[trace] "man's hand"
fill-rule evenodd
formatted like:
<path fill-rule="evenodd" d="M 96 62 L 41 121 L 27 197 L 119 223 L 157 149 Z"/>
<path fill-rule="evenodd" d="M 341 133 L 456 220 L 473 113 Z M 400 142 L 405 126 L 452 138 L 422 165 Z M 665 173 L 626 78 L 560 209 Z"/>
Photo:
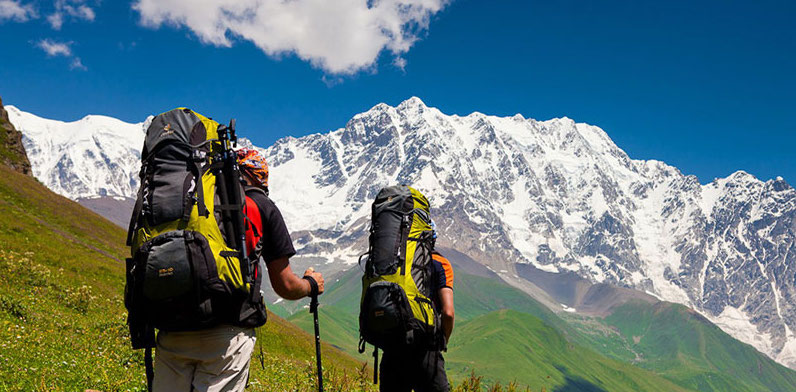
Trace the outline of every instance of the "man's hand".
<path fill-rule="evenodd" d="M 309 282 L 293 273 L 287 257 L 283 257 L 270 261 L 267 265 L 267 269 L 272 286 L 277 294 L 281 297 L 290 300 L 297 300 L 311 295 L 311 286 Z M 305 276 L 312 276 L 318 285 L 319 294 L 324 291 L 324 280 L 322 274 L 315 272 L 311 267 L 305 272 Z"/>
<path fill-rule="evenodd" d="M 314 279 L 318 286 L 318 295 L 322 294 L 324 291 L 324 278 L 320 272 L 315 272 L 313 268 L 311 267 L 305 271 L 304 276 L 308 276 Z M 308 288 L 308 295 L 310 295 L 311 290 Z"/>

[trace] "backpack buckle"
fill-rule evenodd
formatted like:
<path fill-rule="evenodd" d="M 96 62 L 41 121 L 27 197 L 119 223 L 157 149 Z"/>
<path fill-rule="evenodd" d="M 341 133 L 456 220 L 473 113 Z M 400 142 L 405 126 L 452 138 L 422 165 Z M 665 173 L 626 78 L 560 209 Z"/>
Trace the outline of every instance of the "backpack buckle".
<path fill-rule="evenodd" d="M 193 151 L 192 158 L 194 162 L 202 162 L 206 160 L 207 156 L 207 152 L 198 149 L 194 149 Z"/>

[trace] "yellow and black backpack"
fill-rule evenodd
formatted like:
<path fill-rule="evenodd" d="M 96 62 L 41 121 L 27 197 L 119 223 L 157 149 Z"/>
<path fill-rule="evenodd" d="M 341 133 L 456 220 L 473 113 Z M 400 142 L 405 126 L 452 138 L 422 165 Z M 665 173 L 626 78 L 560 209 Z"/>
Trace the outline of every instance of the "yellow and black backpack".
<path fill-rule="evenodd" d="M 234 120 L 227 127 L 184 107 L 157 115 L 148 127 L 141 155 L 140 187 L 130 224 L 127 241 L 132 257 L 126 260 L 127 277 L 125 297 L 133 349 L 145 348 L 150 360 L 150 348 L 155 346 L 154 329 L 173 331 L 199 330 L 225 323 L 245 327 L 257 327 L 266 322 L 265 306 L 259 288 L 262 274 L 258 273 L 256 260 L 246 254 L 243 208 L 245 197 L 232 145 L 235 141 Z"/>
<path fill-rule="evenodd" d="M 437 348 L 439 343 L 439 320 L 431 300 L 431 263 L 434 240 L 429 203 L 425 196 L 415 189 L 405 185 L 382 188 L 372 205 L 372 219 L 369 238 L 369 248 L 365 265 L 359 320 L 360 328 L 360 352 L 364 352 L 366 342 L 375 346 L 374 357 L 378 360 L 377 349 L 387 350 L 400 349 L 411 346 Z"/>

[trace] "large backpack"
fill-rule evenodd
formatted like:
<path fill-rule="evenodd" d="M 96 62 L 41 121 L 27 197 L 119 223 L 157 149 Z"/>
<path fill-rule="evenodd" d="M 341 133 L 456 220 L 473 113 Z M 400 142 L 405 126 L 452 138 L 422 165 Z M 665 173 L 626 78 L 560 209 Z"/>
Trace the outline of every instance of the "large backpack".
<path fill-rule="evenodd" d="M 141 157 L 140 188 L 128 231 L 128 241 L 132 256 L 127 262 L 127 277 L 125 297 L 133 348 L 154 348 L 154 329 L 173 331 L 199 330 L 226 323 L 243 327 L 258 327 L 266 322 L 266 309 L 259 289 L 262 276 L 253 257 L 246 257 L 245 242 L 246 230 L 243 213 L 244 193 L 231 144 L 234 140 L 234 122 L 228 128 L 187 108 L 178 108 L 156 116 L 147 130 Z"/>
<path fill-rule="evenodd" d="M 425 196 L 408 185 L 384 187 L 378 194 L 372 205 L 372 219 L 369 238 L 369 248 L 365 265 L 359 321 L 360 325 L 360 352 L 364 352 L 365 341 L 382 350 L 402 349 L 410 346 L 436 348 L 439 343 L 439 320 L 431 300 L 431 264 L 434 242 L 430 216 L 430 206 Z M 377 350 L 373 353 L 378 362 Z"/>

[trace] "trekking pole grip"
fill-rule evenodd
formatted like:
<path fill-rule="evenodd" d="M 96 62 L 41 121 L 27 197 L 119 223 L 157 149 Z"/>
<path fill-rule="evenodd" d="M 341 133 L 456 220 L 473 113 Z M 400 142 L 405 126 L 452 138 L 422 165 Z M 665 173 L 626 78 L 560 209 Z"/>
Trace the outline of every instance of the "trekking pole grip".
<path fill-rule="evenodd" d="M 318 306 L 318 300 L 319 288 L 316 280 L 311 276 L 307 275 L 302 277 L 309 282 L 311 290 L 310 291 L 311 302 L 310 305 L 310 313 L 316 313 Z"/>

